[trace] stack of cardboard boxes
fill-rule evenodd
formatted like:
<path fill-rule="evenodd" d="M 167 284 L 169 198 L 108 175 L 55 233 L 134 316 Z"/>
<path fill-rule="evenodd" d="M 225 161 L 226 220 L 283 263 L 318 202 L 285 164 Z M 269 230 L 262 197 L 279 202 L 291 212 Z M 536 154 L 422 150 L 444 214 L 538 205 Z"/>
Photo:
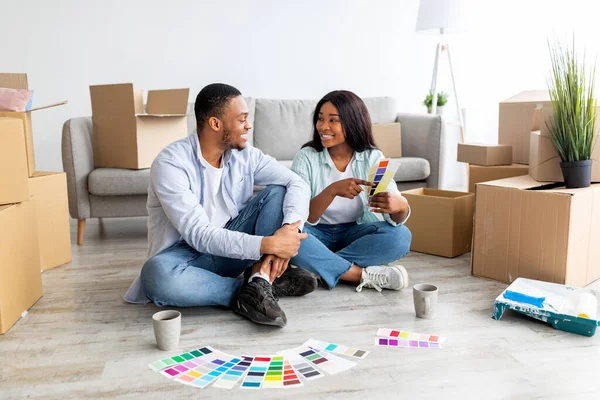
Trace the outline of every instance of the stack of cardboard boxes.
<path fill-rule="evenodd" d="M 498 145 L 459 144 L 458 149 L 458 161 L 469 163 L 469 193 L 429 189 L 418 189 L 402 192 L 411 205 L 412 213 L 407 225 L 413 234 L 411 250 L 449 257 L 453 257 L 471 251 L 472 274 L 509 283 L 518 277 L 522 277 L 578 286 L 584 286 L 600 278 L 600 226 L 600 183 L 581 189 L 565 189 L 560 168 L 560 159 L 551 142 L 547 124 L 552 116 L 552 105 L 548 91 L 526 91 L 499 103 L 499 128 Z M 592 182 L 600 182 L 600 146 L 595 146 L 593 151 Z"/>
<path fill-rule="evenodd" d="M 521 93 L 500 104 L 499 143 L 512 146 L 513 161 L 524 165 L 528 174 L 489 182 L 475 182 L 476 201 L 473 238 L 472 271 L 475 275 L 510 283 L 518 277 L 522 277 L 577 286 L 584 286 L 600 278 L 600 247 L 595 244 L 600 238 L 600 185 L 579 189 L 565 189 L 560 168 L 560 160 L 550 140 L 547 123 L 552 116 L 552 105 L 547 91 Z M 592 181 L 600 181 L 599 153 L 596 149 L 593 154 L 594 164 Z"/>
<path fill-rule="evenodd" d="M 71 250 L 66 177 L 64 173 L 41 172 L 35 171 L 31 117 L 31 113 L 41 107 L 27 112 L 0 112 L 0 260 L 0 333 L 5 333 L 42 295 L 41 272 L 53 268 L 71 261 Z M 23 74 L 0 74 L 0 87 L 19 89 L 27 89 L 27 76 Z M 63 104 L 59 103 L 42 108 L 47 108 Z"/>

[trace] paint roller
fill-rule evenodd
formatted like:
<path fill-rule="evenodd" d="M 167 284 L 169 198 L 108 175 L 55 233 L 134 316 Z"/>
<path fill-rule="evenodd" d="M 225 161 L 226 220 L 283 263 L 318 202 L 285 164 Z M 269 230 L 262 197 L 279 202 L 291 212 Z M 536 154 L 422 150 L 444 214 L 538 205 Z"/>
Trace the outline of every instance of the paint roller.
<path fill-rule="evenodd" d="M 577 316 L 581 318 L 596 319 L 597 315 L 598 302 L 595 295 L 591 293 L 582 293 L 577 297 L 576 301 L 575 312 Z"/>

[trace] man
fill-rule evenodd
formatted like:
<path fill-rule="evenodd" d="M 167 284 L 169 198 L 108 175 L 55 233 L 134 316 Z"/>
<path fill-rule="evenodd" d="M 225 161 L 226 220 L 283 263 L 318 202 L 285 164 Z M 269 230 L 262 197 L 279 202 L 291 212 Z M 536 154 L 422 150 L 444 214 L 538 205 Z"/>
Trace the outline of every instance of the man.
<path fill-rule="evenodd" d="M 148 199 L 149 259 L 124 298 L 131 302 L 153 302 L 157 305 L 183 307 L 217 305 L 230 307 L 237 313 L 257 323 L 284 327 L 288 320 L 277 302 L 279 296 L 307 294 L 316 288 L 318 282 L 309 272 L 293 267 L 288 268 L 289 259 L 297 254 L 301 241 L 308 236 L 301 232 L 308 214 L 310 195 L 309 187 L 296 174 L 256 148 L 247 147 L 247 135 L 251 126 L 248 120 L 248 108 L 238 89 L 224 84 L 211 84 L 201 90 L 195 101 L 197 132 L 166 147 L 152 164 Z M 254 184 L 267 187 L 253 198 Z M 244 279 L 237 279 L 243 273 Z"/>

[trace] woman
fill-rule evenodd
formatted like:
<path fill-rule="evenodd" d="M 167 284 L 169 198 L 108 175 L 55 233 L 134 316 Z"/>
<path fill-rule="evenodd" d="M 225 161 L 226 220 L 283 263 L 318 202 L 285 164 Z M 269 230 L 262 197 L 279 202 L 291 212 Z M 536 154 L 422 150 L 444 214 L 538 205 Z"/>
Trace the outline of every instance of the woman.
<path fill-rule="evenodd" d="M 292 169 L 308 183 L 311 189 L 310 213 L 304 230 L 310 235 L 301 244 L 299 254 L 290 261 L 294 264 L 319 274 L 330 288 L 335 287 L 339 280 L 358 284 L 356 290 L 360 292 L 363 287 L 399 290 L 408 286 L 409 280 L 404 266 L 382 266 L 406 255 L 410 249 L 411 232 L 403 225 L 410 215 L 409 203 L 399 192 L 393 179 L 384 192 L 375 194 L 368 204 L 367 195 L 372 183 L 366 181 L 369 169 L 383 159 L 383 154 L 375 146 L 372 134 L 371 121 L 366 105 L 357 95 L 348 91 L 333 91 L 324 96 L 317 104 L 313 118 L 313 139 L 304 145 L 293 161 Z"/>

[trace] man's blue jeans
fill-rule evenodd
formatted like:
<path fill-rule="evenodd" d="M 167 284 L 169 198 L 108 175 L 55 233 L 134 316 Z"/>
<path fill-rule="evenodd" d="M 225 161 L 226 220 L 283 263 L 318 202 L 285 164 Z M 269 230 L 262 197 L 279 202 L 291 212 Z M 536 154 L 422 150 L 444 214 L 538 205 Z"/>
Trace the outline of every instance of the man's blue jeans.
<path fill-rule="evenodd" d="M 409 251 L 412 236 L 408 228 L 403 225 L 395 227 L 384 221 L 359 224 L 354 222 L 334 225 L 320 224 L 313 226 L 306 224 L 303 231 L 309 234 L 307 239 L 302 242 L 297 256 L 291 259 L 291 263 L 312 272 L 320 275 L 330 288 L 335 287 L 341 276 L 349 270 L 352 264 L 362 267 L 387 264 L 405 256 Z"/>
<path fill-rule="evenodd" d="M 183 240 L 149 259 L 144 265 L 141 272 L 141 281 L 148 298 L 159 306 L 174 306 L 183 307 L 217 305 L 229 307 L 243 281 L 239 277 L 246 269 L 256 262 L 255 260 L 242 260 L 199 253 Z M 286 191 L 284 186 L 268 186 L 254 197 L 236 218 L 232 220 L 226 225 L 225 229 L 261 236 L 270 236 L 281 227 L 283 220 L 282 206 Z"/>

